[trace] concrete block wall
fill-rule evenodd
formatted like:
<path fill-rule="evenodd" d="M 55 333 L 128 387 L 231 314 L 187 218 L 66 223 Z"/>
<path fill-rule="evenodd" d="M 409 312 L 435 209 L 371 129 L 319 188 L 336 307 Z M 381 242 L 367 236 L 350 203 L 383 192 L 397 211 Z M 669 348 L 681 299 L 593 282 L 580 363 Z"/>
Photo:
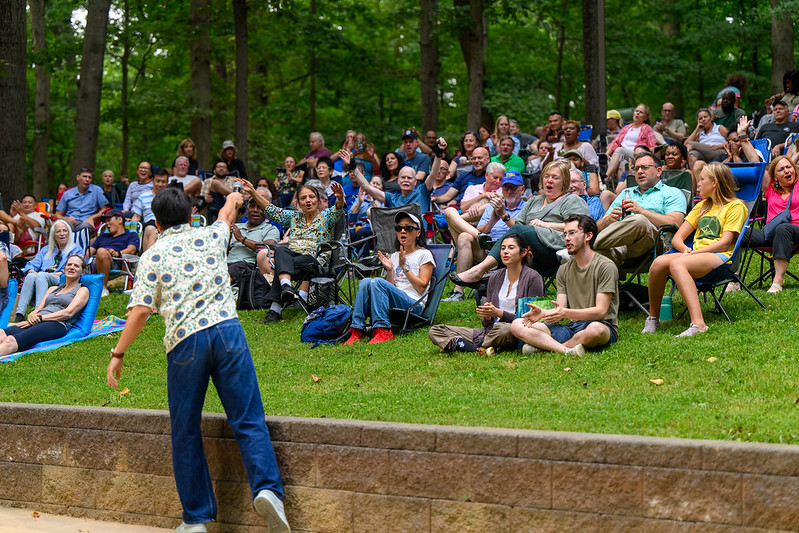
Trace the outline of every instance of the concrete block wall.
<path fill-rule="evenodd" d="M 286 510 L 294 532 L 546 532 L 579 531 L 750 532 L 799 530 L 799 446 L 532 431 L 277 417 L 267 418 L 286 487 Z M 168 413 L 160 411 L 12 404 L 0 404 L 0 504 L 113 521 L 174 528 L 180 521 L 180 507 L 172 479 Z M 205 444 L 219 503 L 218 521 L 209 532 L 264 532 L 263 521 L 251 510 L 249 489 L 235 442 L 223 415 L 207 414 L 203 422 Z"/>

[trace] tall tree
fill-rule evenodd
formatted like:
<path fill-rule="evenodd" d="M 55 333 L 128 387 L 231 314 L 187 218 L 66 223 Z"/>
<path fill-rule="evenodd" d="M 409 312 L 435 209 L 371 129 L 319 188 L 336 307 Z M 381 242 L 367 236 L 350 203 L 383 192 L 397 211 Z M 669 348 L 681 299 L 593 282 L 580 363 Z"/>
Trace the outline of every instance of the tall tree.
<path fill-rule="evenodd" d="M 771 51 L 772 57 L 771 80 L 771 93 L 775 94 L 783 91 L 783 77 L 785 73 L 793 69 L 794 49 L 793 44 L 794 36 L 792 12 L 786 8 L 789 2 L 782 0 L 771 0 Z"/>
<path fill-rule="evenodd" d="M 47 45 L 45 15 L 45 0 L 30 0 L 31 31 L 34 57 L 35 75 L 34 119 L 32 166 L 33 182 L 33 194 L 38 197 L 47 196 L 49 175 L 48 166 L 48 149 L 50 134 L 50 89 L 51 81 L 49 61 L 47 55 Z"/>
<path fill-rule="evenodd" d="M 247 165 L 248 141 L 249 128 L 248 121 L 249 112 L 248 99 L 249 94 L 248 85 L 249 68 L 248 63 L 248 46 L 247 7 L 246 0 L 233 0 L 233 7 L 236 51 L 235 106 L 235 141 L 239 158 Z"/>
<path fill-rule="evenodd" d="M 106 46 L 107 26 L 110 0 L 88 0 L 86 23 L 76 105 L 72 163 L 71 174 L 75 177 L 79 168 L 85 166 L 94 167 L 96 161 L 100 111 L 101 92 L 103 75 L 103 64 Z"/>
<path fill-rule="evenodd" d="M 121 59 L 121 98 L 120 98 L 121 110 L 122 160 L 121 158 L 120 174 L 128 174 L 129 160 L 129 117 L 130 113 L 129 102 L 129 65 L 131 49 L 130 44 L 130 8 L 128 0 L 124 0 L 122 19 L 122 33 L 121 37 L 123 49 Z"/>
<path fill-rule="evenodd" d="M 604 133 L 606 129 L 606 84 L 605 51 L 604 10 L 604 0 L 583 0 L 583 47 L 585 87 L 586 123 L 593 125 L 596 131 Z"/>
<path fill-rule="evenodd" d="M 26 13 L 24 0 L 2 0 L 0 4 L 0 26 L 3 30 L 0 34 L 0 129 L 0 159 L 3 163 L 3 178 L 0 182 L 0 192 L 6 199 L 7 204 L 12 199 L 20 198 L 27 190 L 26 154 L 25 144 L 26 140 L 26 65 L 27 58 L 26 43 Z"/>
<path fill-rule="evenodd" d="M 421 100 L 421 123 L 424 131 L 438 129 L 438 80 L 441 67 L 441 63 L 439 55 L 437 14 L 438 14 L 438 0 L 420 0 L 420 78 Z"/>
<path fill-rule="evenodd" d="M 194 105 L 191 117 L 191 137 L 196 142 L 198 164 L 201 169 L 209 169 L 211 164 L 211 117 L 210 113 L 211 99 L 210 54 L 209 20 L 210 0 L 191 0 L 190 21 L 190 51 L 191 89 Z"/>
<path fill-rule="evenodd" d="M 468 94 L 467 121 L 466 128 L 475 131 L 479 128 L 481 121 L 483 101 L 483 87 L 485 75 L 485 58 L 488 41 L 488 21 L 484 14 L 484 0 L 454 0 L 456 15 L 461 22 L 459 26 L 458 36 L 461 50 L 466 63 L 468 76 Z"/>

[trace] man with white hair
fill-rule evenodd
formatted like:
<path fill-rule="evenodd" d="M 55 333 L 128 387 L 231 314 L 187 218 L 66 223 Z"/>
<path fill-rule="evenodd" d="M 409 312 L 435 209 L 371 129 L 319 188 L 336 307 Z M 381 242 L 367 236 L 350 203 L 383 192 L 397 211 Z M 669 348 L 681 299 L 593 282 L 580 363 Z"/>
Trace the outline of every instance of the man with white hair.
<path fill-rule="evenodd" d="M 184 156 L 178 156 L 175 161 L 175 174 L 169 178 L 169 183 L 178 182 L 183 186 L 183 189 L 189 196 L 194 197 L 200 193 L 202 186 L 202 182 L 197 176 L 188 174 L 189 164 L 189 159 Z"/>
<path fill-rule="evenodd" d="M 324 138 L 320 132 L 312 132 L 309 137 L 309 143 L 310 151 L 304 156 L 302 160 L 297 163 L 297 168 L 304 164 L 308 167 L 315 167 L 318 159 L 325 157 L 331 157 L 332 154 L 329 149 L 325 146 L 325 142 Z"/>

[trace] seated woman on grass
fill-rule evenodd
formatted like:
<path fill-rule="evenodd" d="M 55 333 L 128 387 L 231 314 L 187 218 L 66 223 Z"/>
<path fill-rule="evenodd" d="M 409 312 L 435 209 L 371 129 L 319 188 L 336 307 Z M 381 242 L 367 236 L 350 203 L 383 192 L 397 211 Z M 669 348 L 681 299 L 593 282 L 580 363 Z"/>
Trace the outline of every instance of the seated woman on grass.
<path fill-rule="evenodd" d="M 509 234 L 502 239 L 500 245 L 501 257 L 504 268 L 496 270 L 488 280 L 487 303 L 477 307 L 476 312 L 481 318 L 483 329 L 477 329 L 439 324 L 431 327 L 429 334 L 430 340 L 444 351 L 475 352 L 479 347 L 486 348 L 491 347 L 513 349 L 517 344 L 517 339 L 510 331 L 511 322 L 516 318 L 517 302 L 519 298 L 543 295 L 543 281 L 539 273 L 528 266 L 532 253 L 523 238 L 517 234 Z"/>
<path fill-rule="evenodd" d="M 85 259 L 80 255 L 70 255 L 64 267 L 65 283 L 49 289 L 45 296 L 26 320 L 0 331 L 0 356 L 27 350 L 40 342 L 61 338 L 66 334 L 79 317 L 89 298 L 89 290 L 79 282 L 86 269 Z"/>
<path fill-rule="evenodd" d="M 650 267 L 648 285 L 650 310 L 642 333 L 653 333 L 660 325 L 659 318 L 661 303 L 668 276 L 673 278 L 688 309 L 691 321 L 690 327 L 677 337 L 693 336 L 707 331 L 694 279 L 708 274 L 714 269 L 730 260 L 738 236 L 748 216 L 748 212 L 744 203 L 736 198 L 734 193 L 735 181 L 728 166 L 720 163 L 712 163 L 702 168 L 697 184 L 699 194 L 705 199 L 693 208 L 673 238 L 672 243 L 675 252 L 658 257 Z M 684 241 L 695 230 L 693 248 L 688 247 Z"/>
<path fill-rule="evenodd" d="M 394 339 L 389 318 L 389 308 L 407 308 L 420 298 L 428 287 L 435 265 L 433 255 L 425 246 L 424 235 L 420 220 L 413 214 L 400 211 L 395 218 L 395 230 L 397 235 L 395 243 L 396 251 L 389 256 L 378 250 L 378 257 L 386 271 L 385 278 L 366 278 L 360 282 L 355 300 L 349 339 L 344 344 L 351 345 L 366 336 L 366 323 L 369 318 L 375 332 L 370 344 L 388 341 Z M 421 313 L 427 300 L 423 299 L 411 312 Z"/>

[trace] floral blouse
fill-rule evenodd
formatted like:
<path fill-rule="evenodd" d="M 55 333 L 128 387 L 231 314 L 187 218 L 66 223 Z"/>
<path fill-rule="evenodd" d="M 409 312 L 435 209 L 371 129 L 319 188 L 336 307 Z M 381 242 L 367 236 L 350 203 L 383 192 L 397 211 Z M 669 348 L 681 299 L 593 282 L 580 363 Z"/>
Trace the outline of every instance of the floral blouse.
<path fill-rule="evenodd" d="M 344 214 L 344 209 L 336 209 L 335 206 L 327 208 L 319 214 L 308 225 L 304 212 L 279 208 L 271 204 L 267 204 L 265 211 L 266 216 L 282 225 L 286 231 L 290 231 L 289 249 L 300 254 L 312 255 L 316 253 L 318 245 L 332 239 L 337 220 Z"/>

